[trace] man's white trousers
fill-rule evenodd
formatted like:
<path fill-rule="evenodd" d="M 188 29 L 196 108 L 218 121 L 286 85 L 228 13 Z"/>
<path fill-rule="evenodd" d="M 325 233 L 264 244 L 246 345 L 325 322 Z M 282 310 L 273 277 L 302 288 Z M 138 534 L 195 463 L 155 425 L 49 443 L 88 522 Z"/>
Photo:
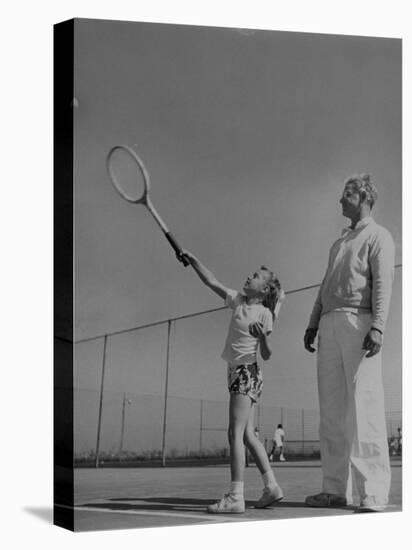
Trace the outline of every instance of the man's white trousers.
<path fill-rule="evenodd" d="M 371 315 L 339 311 L 334 311 L 321 316 L 319 328 L 318 353 L 318 383 L 320 410 L 320 445 L 323 475 L 323 487 L 321 491 L 346 496 L 348 504 L 352 503 L 352 473 L 361 499 L 371 495 L 381 504 L 387 504 L 390 485 L 390 468 L 384 405 L 381 353 L 369 358 L 365 358 L 366 352 L 362 348 L 363 341 L 371 326 Z"/>

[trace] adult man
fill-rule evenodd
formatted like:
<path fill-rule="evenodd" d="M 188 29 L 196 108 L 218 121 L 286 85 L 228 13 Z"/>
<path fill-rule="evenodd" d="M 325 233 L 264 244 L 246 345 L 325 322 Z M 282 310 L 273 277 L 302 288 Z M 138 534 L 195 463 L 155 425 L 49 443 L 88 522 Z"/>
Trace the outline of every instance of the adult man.
<path fill-rule="evenodd" d="M 317 507 L 345 506 L 352 503 L 352 471 L 360 497 L 359 511 L 383 511 L 387 503 L 390 485 L 390 468 L 386 429 L 381 364 L 381 349 L 392 289 L 394 261 L 394 246 L 391 234 L 372 219 L 371 210 L 377 198 L 377 191 L 368 175 L 356 175 L 347 180 L 340 200 L 343 215 L 351 220 L 351 224 L 331 247 L 327 270 L 316 299 L 304 338 L 305 349 L 314 353 L 313 343 L 319 330 L 317 364 L 320 413 L 320 425 L 319 430 L 323 477 L 322 493 L 305 498 L 307 505 Z"/>

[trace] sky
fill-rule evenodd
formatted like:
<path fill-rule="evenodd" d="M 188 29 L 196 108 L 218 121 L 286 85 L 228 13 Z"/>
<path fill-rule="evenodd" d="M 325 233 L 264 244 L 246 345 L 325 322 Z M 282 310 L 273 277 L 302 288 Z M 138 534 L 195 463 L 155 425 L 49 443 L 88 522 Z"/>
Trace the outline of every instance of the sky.
<path fill-rule="evenodd" d="M 152 181 L 151 195 L 155 206 L 183 247 L 192 251 L 229 287 L 240 288 L 248 274 L 264 263 L 277 271 L 286 292 L 319 283 L 325 270 L 329 248 L 347 222 L 341 215 L 339 200 L 345 178 L 357 172 L 371 172 L 380 194 L 373 216 L 392 233 L 396 246 L 396 263 L 401 264 L 401 41 L 389 39 L 77 19 L 75 27 L 75 96 L 79 105 L 74 109 L 75 139 L 75 337 L 78 341 L 223 306 L 220 300 L 201 283 L 192 270 L 177 262 L 170 246 L 146 209 L 122 201 L 112 188 L 106 172 L 105 158 L 111 146 L 121 143 L 134 147 L 145 163 Z M 316 408 L 315 358 L 304 352 L 301 341 L 316 291 L 307 291 L 286 300 L 274 339 L 275 353 L 265 377 L 266 403 Z M 171 395 L 226 399 L 221 356 L 228 317 L 220 313 L 173 324 L 172 374 L 169 389 Z M 164 388 L 165 325 L 135 336 L 111 338 L 106 391 L 133 387 L 143 393 L 160 394 Z M 386 382 L 390 409 L 400 408 L 400 334 L 396 332 L 401 313 L 400 274 L 398 269 L 387 341 Z M 77 345 L 79 387 L 98 387 L 102 340 Z"/>
<path fill-rule="evenodd" d="M 80 106 L 75 110 L 76 290 L 76 340 L 214 307 L 217 299 L 190 272 L 174 260 L 173 251 L 146 210 L 121 201 L 109 184 L 104 159 L 111 146 L 122 142 L 134 147 L 141 156 L 151 176 L 153 203 L 183 247 L 193 251 L 227 286 L 239 287 L 248 273 L 263 262 L 275 268 L 287 290 L 318 283 L 324 271 L 329 246 L 346 222 L 340 214 L 338 200 L 344 178 L 355 172 L 370 171 L 380 191 L 375 217 L 393 233 L 397 246 L 397 263 L 400 259 L 401 219 L 401 119 L 400 40 L 353 37 L 85 20 L 76 21 L 75 94 Z"/>

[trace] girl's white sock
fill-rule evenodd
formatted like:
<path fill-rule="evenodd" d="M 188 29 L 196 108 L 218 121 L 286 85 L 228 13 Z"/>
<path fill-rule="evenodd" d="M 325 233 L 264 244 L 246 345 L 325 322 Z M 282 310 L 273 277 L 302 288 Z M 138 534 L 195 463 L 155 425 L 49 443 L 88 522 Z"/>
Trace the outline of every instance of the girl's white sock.
<path fill-rule="evenodd" d="M 232 481 L 230 487 L 230 494 L 238 496 L 243 496 L 244 488 L 244 482 L 242 481 Z"/>
<path fill-rule="evenodd" d="M 269 488 L 273 487 L 277 485 L 277 482 L 273 472 L 271 468 L 270 470 L 269 470 L 262 475 L 262 477 L 265 488 L 267 487 Z"/>

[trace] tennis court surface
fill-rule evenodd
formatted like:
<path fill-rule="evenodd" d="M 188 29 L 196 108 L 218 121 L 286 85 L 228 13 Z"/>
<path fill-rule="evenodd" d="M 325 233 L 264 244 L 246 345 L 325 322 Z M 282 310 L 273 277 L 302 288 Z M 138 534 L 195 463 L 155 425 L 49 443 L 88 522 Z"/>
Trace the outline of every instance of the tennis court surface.
<path fill-rule="evenodd" d="M 321 481 L 320 461 L 273 463 L 275 474 L 285 493 L 285 499 L 271 508 L 260 510 L 253 507 L 262 492 L 262 482 L 256 466 L 250 465 L 245 472 L 246 513 L 237 515 L 233 514 L 212 515 L 205 512 L 206 506 L 220 498 L 228 487 L 229 475 L 229 465 L 198 467 L 75 469 L 75 531 L 84 531 L 126 529 L 246 521 L 255 521 L 309 517 L 323 517 L 335 515 L 350 515 L 355 513 L 356 505 L 340 509 L 317 509 L 305 507 L 304 500 L 307 495 L 319 492 Z M 402 511 L 402 469 L 400 460 L 393 460 L 392 465 L 392 479 L 389 512 Z"/>

